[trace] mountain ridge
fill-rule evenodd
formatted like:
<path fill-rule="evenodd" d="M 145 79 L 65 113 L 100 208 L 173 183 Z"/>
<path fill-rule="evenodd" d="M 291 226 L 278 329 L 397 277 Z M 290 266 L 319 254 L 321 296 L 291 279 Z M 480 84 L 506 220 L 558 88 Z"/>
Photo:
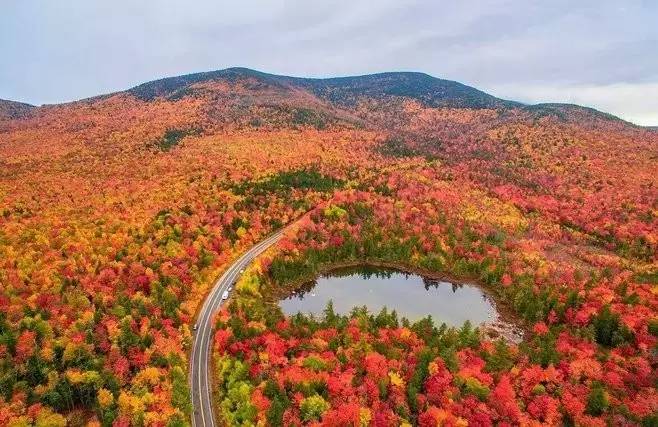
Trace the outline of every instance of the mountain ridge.
<path fill-rule="evenodd" d="M 347 76 L 325 77 L 300 77 L 274 74 L 243 67 L 231 67 L 224 69 L 167 77 L 140 84 L 125 91 L 142 100 L 149 101 L 165 94 L 167 90 L 174 91 L 193 84 L 223 78 L 233 79 L 249 77 L 257 78 L 277 84 L 285 83 L 304 87 L 323 98 L 338 104 L 353 105 L 344 102 L 341 96 L 346 92 L 354 94 L 360 88 L 381 95 L 406 96 L 420 101 L 431 107 L 458 108 L 496 108 L 500 109 L 515 108 L 544 115 L 550 111 L 560 117 L 565 110 L 569 110 L 589 113 L 599 118 L 619 121 L 632 126 L 636 125 L 612 114 L 591 107 L 568 103 L 554 102 L 547 102 L 532 104 L 498 98 L 474 87 L 457 81 L 438 78 L 424 72 L 412 71 L 393 71 Z M 435 93 L 443 89 L 443 98 L 421 93 L 414 82 L 423 84 L 423 88 L 429 90 L 434 89 Z M 332 93 L 335 88 L 344 93 Z M 396 81 L 401 85 L 390 85 Z M 460 94 L 466 98 L 459 98 Z"/>
<path fill-rule="evenodd" d="M 28 117 L 30 113 L 41 109 L 67 105 L 86 104 L 104 100 L 116 95 L 128 94 L 143 102 L 151 102 L 159 99 L 176 100 L 192 94 L 195 85 L 222 81 L 232 83 L 253 79 L 279 91 L 304 90 L 334 107 L 351 109 L 362 99 L 406 98 L 415 100 L 430 108 L 483 109 L 508 110 L 518 109 L 532 115 L 537 119 L 550 115 L 563 120 L 572 113 L 585 120 L 589 118 L 617 122 L 634 127 L 640 127 L 619 117 L 590 107 L 567 103 L 551 102 L 530 104 L 499 98 L 476 88 L 456 81 L 438 78 L 419 71 L 393 71 L 359 75 L 315 78 L 279 75 L 243 67 L 231 67 L 223 69 L 166 77 L 142 83 L 127 89 L 62 103 L 36 106 L 20 102 L 0 99 L 0 118 L 17 119 Z M 656 130 L 650 126 L 643 129 Z"/>
<path fill-rule="evenodd" d="M 30 104 L 11 100 L 0 99 L 0 119 L 14 119 L 26 117 L 33 110 L 38 107 Z"/>
<path fill-rule="evenodd" d="M 234 67 L 225 69 L 164 78 L 141 84 L 127 90 L 131 94 L 144 101 L 151 101 L 158 97 L 169 96 L 194 84 L 217 80 L 235 81 L 241 79 L 254 78 L 279 87 L 303 87 L 316 95 L 333 103 L 350 105 L 347 97 L 356 93 L 378 97 L 387 95 L 396 96 L 405 96 L 423 101 L 434 107 L 464 107 L 485 108 L 509 106 L 519 106 L 523 104 L 497 98 L 475 88 L 458 82 L 436 78 L 424 73 L 416 72 L 387 72 L 354 76 L 319 78 L 296 77 L 272 74 L 241 67 Z M 465 98 L 467 102 L 459 101 Z"/>

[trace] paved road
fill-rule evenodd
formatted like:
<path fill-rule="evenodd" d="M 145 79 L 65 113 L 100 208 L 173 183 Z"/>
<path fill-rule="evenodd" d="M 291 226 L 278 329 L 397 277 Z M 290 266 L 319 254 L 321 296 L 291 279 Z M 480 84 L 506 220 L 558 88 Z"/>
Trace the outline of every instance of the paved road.
<path fill-rule="evenodd" d="M 197 319 L 197 330 L 194 335 L 194 339 L 190 364 L 190 382 L 193 411 L 192 422 L 195 427 L 215 426 L 212 408 L 211 387 L 211 376 L 212 369 L 209 365 L 212 344 L 213 316 L 219 309 L 223 302 L 221 298 L 224 291 L 237 280 L 240 274 L 240 270 L 244 269 L 253 259 L 279 240 L 284 230 L 280 230 L 264 240 L 252 247 L 230 266 L 214 285 L 204 303 Z"/>

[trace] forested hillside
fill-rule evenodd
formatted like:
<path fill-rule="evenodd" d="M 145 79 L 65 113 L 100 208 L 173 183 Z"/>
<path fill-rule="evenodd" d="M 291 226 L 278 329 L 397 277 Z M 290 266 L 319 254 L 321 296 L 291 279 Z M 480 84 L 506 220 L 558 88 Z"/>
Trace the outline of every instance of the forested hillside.
<path fill-rule="evenodd" d="M 263 425 L 656 425 L 658 421 L 658 177 L 658 133 L 595 110 L 566 104 L 527 105 L 499 99 L 463 84 L 412 72 L 328 79 L 300 79 L 236 68 L 153 81 L 128 90 L 66 104 L 37 107 L 0 101 L 0 425 L 189 425 L 191 414 L 187 374 L 195 313 L 214 280 L 238 254 L 276 229 L 292 224 L 279 244 L 263 255 L 239 282 L 237 294 L 218 316 L 214 353 L 218 415 L 226 424 Z M 384 262 L 478 282 L 507 304 L 527 332 L 522 344 L 499 342 L 470 327 L 452 331 L 427 321 L 411 324 L 384 313 L 331 314 L 322 319 L 287 318 L 271 302 L 326 266 L 349 261 Z"/>

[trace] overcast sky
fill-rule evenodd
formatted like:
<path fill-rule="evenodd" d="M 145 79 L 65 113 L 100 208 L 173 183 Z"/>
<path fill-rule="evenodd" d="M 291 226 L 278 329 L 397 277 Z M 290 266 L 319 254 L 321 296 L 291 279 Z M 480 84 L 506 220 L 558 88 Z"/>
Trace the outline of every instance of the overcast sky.
<path fill-rule="evenodd" d="M 413 70 L 469 84 L 499 97 L 528 102 L 568 102 L 592 106 L 639 124 L 658 125 L 658 0 L 553 0 L 549 1 L 503 0 L 408 1 L 404 0 L 289 1 L 147 0 L 0 0 L 0 98 L 39 104 L 68 101 L 123 89 L 160 77 L 239 66 L 280 74 L 316 77 L 363 74 L 382 71 Z"/>

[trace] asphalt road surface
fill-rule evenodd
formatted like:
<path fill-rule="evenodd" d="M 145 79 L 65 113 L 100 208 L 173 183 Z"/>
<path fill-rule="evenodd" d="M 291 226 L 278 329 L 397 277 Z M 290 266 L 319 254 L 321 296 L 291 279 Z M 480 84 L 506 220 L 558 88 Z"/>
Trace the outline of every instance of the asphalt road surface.
<path fill-rule="evenodd" d="M 197 329 L 194 333 L 194 338 L 190 366 L 190 385 L 193 408 L 192 422 L 193 426 L 198 427 L 214 426 L 216 423 L 213 415 L 211 378 L 212 374 L 212 368 L 209 364 L 212 344 L 213 317 L 224 301 L 222 295 L 237 279 L 241 275 L 240 271 L 250 264 L 253 259 L 279 240 L 283 232 L 283 228 L 251 248 L 232 264 L 217 281 L 214 285 L 204 303 L 197 319 Z"/>

